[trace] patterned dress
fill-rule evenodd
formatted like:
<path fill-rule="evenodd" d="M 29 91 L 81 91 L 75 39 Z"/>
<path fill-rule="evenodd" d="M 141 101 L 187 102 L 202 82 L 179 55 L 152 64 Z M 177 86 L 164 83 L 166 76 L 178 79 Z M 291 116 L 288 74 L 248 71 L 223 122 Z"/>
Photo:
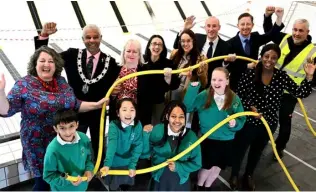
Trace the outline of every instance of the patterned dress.
<path fill-rule="evenodd" d="M 133 77 L 125 81 L 121 84 L 122 88 L 121 92 L 118 94 L 117 98 L 118 100 L 122 98 L 130 98 L 134 99 L 135 102 L 137 102 L 137 77 Z M 132 73 L 133 73 L 137 72 L 137 68 L 130 68 L 122 67 L 120 72 L 119 74 L 119 78 L 121 78 Z"/>
<path fill-rule="evenodd" d="M 10 106 L 8 114 L 2 117 L 8 117 L 12 116 L 16 113 L 21 112 L 21 126 L 20 133 L 23 150 L 22 158 L 25 169 L 31 171 L 35 177 L 41 177 L 43 172 L 43 162 L 46 149 L 49 143 L 56 135 L 56 133 L 53 128 L 53 117 L 58 109 L 71 109 L 78 110 L 82 101 L 77 100 L 71 87 L 67 83 L 64 77 L 61 76 L 57 77 L 58 93 L 47 92 L 38 79 L 33 76 L 28 75 L 17 81 L 7 96 Z"/>

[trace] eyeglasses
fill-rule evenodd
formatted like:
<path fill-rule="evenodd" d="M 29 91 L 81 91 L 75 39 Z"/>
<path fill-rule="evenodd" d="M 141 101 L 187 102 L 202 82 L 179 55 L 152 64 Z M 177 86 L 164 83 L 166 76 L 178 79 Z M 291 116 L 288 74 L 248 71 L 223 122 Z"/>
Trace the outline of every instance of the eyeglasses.
<path fill-rule="evenodd" d="M 154 47 L 156 46 L 161 47 L 164 45 L 159 43 L 154 42 L 150 44 Z"/>

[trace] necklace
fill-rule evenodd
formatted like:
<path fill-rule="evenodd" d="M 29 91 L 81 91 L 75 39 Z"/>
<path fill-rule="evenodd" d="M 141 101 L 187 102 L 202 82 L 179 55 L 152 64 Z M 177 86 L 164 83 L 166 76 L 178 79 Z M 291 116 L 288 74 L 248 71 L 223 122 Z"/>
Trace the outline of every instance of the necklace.
<path fill-rule="evenodd" d="M 101 73 L 97 77 L 92 79 L 86 78 L 83 72 L 82 67 L 82 62 L 81 62 L 83 50 L 81 49 L 78 50 L 77 65 L 79 74 L 81 78 L 84 83 L 83 88 L 82 86 L 82 91 L 84 94 L 88 93 L 89 89 L 89 85 L 97 82 L 102 79 L 107 72 L 109 64 L 110 58 L 112 58 L 108 55 L 106 55 L 105 66 Z M 102 57 L 102 61 L 103 63 L 103 59 Z"/>
<path fill-rule="evenodd" d="M 49 82 L 44 81 L 39 77 L 37 77 L 37 78 L 45 89 L 45 91 L 56 93 L 59 91 L 58 88 L 57 82 L 56 78 L 53 78 L 53 80 Z"/>

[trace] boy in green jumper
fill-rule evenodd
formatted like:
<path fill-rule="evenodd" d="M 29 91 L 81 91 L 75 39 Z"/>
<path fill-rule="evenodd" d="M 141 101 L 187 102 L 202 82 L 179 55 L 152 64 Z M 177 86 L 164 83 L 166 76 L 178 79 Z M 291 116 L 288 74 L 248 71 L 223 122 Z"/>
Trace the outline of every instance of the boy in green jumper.
<path fill-rule="evenodd" d="M 94 165 L 91 158 L 91 146 L 89 138 L 83 133 L 76 131 L 78 127 L 78 120 L 77 113 L 71 110 L 67 110 L 63 111 L 58 111 L 54 118 L 54 128 L 57 133 L 57 135 L 48 146 L 44 159 L 44 170 L 43 177 L 46 182 L 49 183 L 52 191 L 86 191 L 88 187 L 88 182 L 92 179 L 93 173 Z M 68 174 L 72 176 L 78 176 L 78 181 L 74 182 L 66 180 L 63 176 L 64 174 Z M 80 176 L 83 176 L 88 178 L 87 182 L 82 180 Z"/>

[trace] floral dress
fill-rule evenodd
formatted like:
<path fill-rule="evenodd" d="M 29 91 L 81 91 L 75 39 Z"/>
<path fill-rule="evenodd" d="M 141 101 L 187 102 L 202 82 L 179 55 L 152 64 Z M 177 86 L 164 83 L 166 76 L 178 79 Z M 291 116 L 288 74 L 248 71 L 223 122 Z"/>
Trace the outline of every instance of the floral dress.
<path fill-rule="evenodd" d="M 117 98 L 118 100 L 122 98 L 132 98 L 136 103 L 137 101 L 137 77 L 134 77 L 127 80 L 122 83 L 122 89 L 120 93 L 118 94 Z M 122 67 L 122 68 L 119 74 L 119 78 L 121 78 L 132 73 L 133 73 L 137 72 L 137 68 L 130 68 Z"/>
<path fill-rule="evenodd" d="M 25 169 L 31 171 L 35 177 L 41 177 L 43 172 L 43 162 L 46 149 L 51 140 L 57 135 L 53 128 L 53 118 L 57 110 L 62 109 L 71 109 L 78 110 L 82 101 L 77 100 L 71 87 L 69 86 L 64 77 L 60 76 L 56 78 L 57 82 L 58 92 L 54 93 L 45 91 L 45 87 L 41 83 L 36 77 L 28 75 L 17 81 L 9 93 L 7 97 L 10 107 L 7 115 L 1 117 L 9 117 L 21 111 L 21 126 L 20 133 L 23 150 L 22 159 Z"/>

